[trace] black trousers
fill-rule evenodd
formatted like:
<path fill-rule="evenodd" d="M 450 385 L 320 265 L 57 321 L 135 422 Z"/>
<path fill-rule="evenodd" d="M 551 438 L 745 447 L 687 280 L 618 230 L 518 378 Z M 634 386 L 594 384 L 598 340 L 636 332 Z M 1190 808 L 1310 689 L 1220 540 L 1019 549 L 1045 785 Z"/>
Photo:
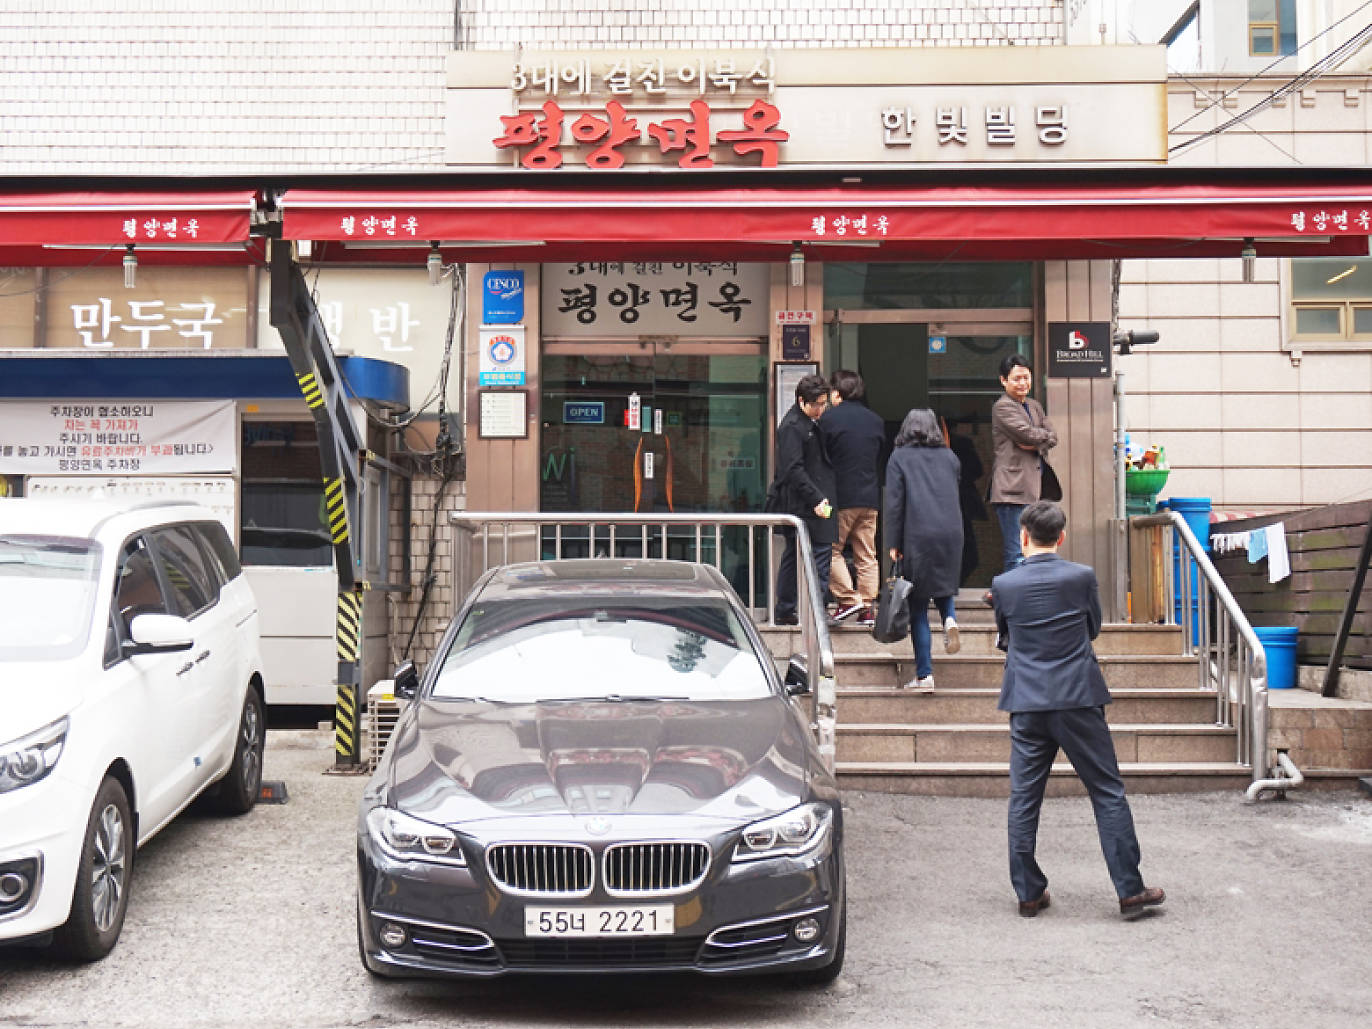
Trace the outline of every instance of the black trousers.
<path fill-rule="evenodd" d="M 790 619 L 797 616 L 797 545 L 794 529 L 780 529 L 783 540 L 783 550 L 778 569 L 774 615 L 779 619 Z M 832 550 L 831 543 L 816 544 L 812 543 L 815 570 L 817 575 L 821 600 L 825 598 L 828 589 Z"/>
<path fill-rule="evenodd" d="M 1115 752 L 1102 706 L 1055 711 L 1011 713 L 1010 720 L 1012 748 L 1010 768 L 1011 788 L 1008 822 L 1010 877 L 1019 901 L 1038 900 L 1048 883 L 1035 858 L 1036 840 L 1041 806 L 1052 763 L 1061 747 L 1088 791 L 1094 811 L 1102 851 L 1118 896 L 1123 898 L 1139 894 L 1145 887 L 1139 871 L 1140 851 Z"/>

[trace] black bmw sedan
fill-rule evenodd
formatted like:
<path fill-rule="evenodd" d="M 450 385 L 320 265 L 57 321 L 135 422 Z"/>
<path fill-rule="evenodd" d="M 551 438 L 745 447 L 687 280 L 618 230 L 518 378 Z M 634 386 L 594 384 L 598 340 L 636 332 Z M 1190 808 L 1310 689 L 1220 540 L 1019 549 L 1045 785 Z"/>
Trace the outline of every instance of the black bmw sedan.
<path fill-rule="evenodd" d="M 358 937 L 362 961 L 376 975 L 488 977 L 513 972 L 690 971 L 712 974 L 789 972 L 800 982 L 827 984 L 842 968 L 846 933 L 842 814 L 835 782 L 820 759 L 798 697 L 811 687 L 798 665 L 783 680 L 732 588 L 714 567 L 670 561 L 582 559 L 501 566 L 479 580 L 453 621 L 421 683 L 409 663 L 396 672 L 396 694 L 410 697 L 361 802 L 358 829 Z"/>

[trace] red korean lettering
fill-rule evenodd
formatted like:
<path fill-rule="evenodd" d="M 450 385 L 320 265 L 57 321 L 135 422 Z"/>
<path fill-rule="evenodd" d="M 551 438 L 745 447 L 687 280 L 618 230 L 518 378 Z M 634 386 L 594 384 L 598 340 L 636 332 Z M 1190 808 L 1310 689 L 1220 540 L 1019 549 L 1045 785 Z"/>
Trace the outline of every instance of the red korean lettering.
<path fill-rule="evenodd" d="M 778 164 L 779 144 L 789 140 L 789 133 L 778 128 L 781 112 L 773 105 L 757 99 L 742 115 L 746 128 L 739 130 L 728 130 L 717 133 L 719 141 L 732 144 L 734 151 L 741 156 L 754 152 L 761 153 L 761 167 L 774 167 Z"/>
<path fill-rule="evenodd" d="M 618 101 L 609 101 L 606 106 L 607 119 L 601 119 L 589 113 L 582 114 L 570 127 L 572 137 L 581 143 L 594 143 L 603 139 L 603 143 L 590 151 L 586 158 L 586 165 L 592 168 L 617 169 L 624 165 L 624 156 L 616 148 L 625 143 L 639 138 L 638 120 L 627 117 L 623 106 Z"/>
<path fill-rule="evenodd" d="M 541 122 L 536 114 L 528 113 L 500 117 L 506 134 L 493 140 L 493 144 L 499 148 L 530 146 L 530 150 L 521 157 L 522 167 L 533 169 L 554 169 L 562 165 L 562 155 L 556 150 L 560 142 L 564 111 L 554 100 L 548 100 L 542 105 L 543 115 Z"/>
<path fill-rule="evenodd" d="M 686 151 L 679 160 L 679 168 L 711 168 L 714 163 L 709 153 L 710 139 L 709 125 L 710 111 L 709 105 L 704 100 L 693 100 L 690 104 L 692 119 L 668 119 L 648 126 L 648 134 L 658 142 L 662 154 L 678 151 Z"/>

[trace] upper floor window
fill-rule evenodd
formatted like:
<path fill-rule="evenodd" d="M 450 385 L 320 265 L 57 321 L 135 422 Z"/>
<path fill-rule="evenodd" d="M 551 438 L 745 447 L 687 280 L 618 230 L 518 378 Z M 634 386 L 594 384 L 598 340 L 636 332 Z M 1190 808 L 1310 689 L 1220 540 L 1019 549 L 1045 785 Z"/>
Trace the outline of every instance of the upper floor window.
<path fill-rule="evenodd" d="M 1291 293 L 1295 340 L 1372 340 L 1372 258 L 1292 258 Z"/>
<path fill-rule="evenodd" d="M 1248 21 L 1249 53 L 1253 56 L 1285 56 L 1295 53 L 1297 46 L 1297 34 L 1295 0 L 1248 0 Z"/>

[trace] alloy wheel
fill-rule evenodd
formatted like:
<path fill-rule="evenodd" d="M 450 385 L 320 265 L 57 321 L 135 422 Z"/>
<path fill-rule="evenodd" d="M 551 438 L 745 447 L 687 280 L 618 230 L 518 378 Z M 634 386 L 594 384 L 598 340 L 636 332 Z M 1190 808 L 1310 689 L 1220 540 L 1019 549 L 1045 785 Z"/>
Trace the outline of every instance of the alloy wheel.
<path fill-rule="evenodd" d="M 107 932 L 114 924 L 120 910 L 126 875 L 126 834 L 123 816 L 115 804 L 107 804 L 100 816 L 95 829 L 91 898 L 93 921 L 99 932 Z"/>

